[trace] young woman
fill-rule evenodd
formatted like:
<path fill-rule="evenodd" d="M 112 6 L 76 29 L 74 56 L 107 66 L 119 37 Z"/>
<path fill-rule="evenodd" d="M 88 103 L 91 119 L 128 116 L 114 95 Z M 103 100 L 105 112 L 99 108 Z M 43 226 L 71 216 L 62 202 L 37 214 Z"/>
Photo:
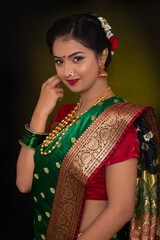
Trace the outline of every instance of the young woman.
<path fill-rule="evenodd" d="M 58 20 L 49 30 L 46 36 L 48 45 L 54 60 L 57 74 L 46 81 L 42 87 L 40 97 L 32 117 L 30 124 L 25 126 L 24 136 L 20 142 L 22 146 L 17 163 L 17 186 L 21 192 L 27 192 L 32 190 L 33 198 L 34 222 L 34 239 L 38 240 L 43 239 L 69 240 L 74 239 L 84 240 L 135 239 L 159 239 L 160 233 L 158 229 L 159 219 L 159 201 L 158 197 L 159 185 L 159 132 L 153 109 L 139 105 L 129 104 L 113 93 L 106 80 L 107 74 L 104 69 L 108 67 L 113 53 L 117 45 L 117 39 L 113 36 L 110 26 L 104 18 L 89 14 L 79 14 Z M 62 82 L 73 92 L 80 94 L 80 101 L 76 104 L 65 104 L 59 110 L 49 126 L 49 134 L 45 133 L 48 116 L 54 109 L 58 101 L 62 101 L 64 93 L 61 87 Z"/>

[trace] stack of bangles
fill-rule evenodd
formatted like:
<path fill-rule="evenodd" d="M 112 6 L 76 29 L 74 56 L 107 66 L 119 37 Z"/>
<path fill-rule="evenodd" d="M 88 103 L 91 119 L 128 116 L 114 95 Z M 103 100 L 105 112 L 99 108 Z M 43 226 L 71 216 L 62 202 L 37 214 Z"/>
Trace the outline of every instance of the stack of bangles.
<path fill-rule="evenodd" d="M 28 124 L 25 124 L 24 135 L 23 133 L 22 139 L 19 140 L 19 143 L 23 146 L 29 149 L 30 149 L 34 150 L 35 148 L 36 147 L 41 144 L 48 134 L 49 133 L 41 133 L 32 131 L 28 126 Z"/>

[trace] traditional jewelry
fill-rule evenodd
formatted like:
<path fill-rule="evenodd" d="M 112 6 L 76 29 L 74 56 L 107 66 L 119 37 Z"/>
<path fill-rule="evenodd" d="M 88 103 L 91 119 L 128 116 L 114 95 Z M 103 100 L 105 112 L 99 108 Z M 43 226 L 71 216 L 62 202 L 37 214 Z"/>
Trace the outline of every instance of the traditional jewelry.
<path fill-rule="evenodd" d="M 32 131 L 28 126 L 28 124 L 25 124 L 25 127 L 24 132 L 22 137 L 23 138 L 19 140 L 19 143 L 23 146 L 29 149 L 30 149 L 34 150 L 36 146 L 39 146 L 37 145 L 41 144 L 48 134 L 49 133 L 44 133 L 36 132 Z"/>
<path fill-rule="evenodd" d="M 81 103 L 81 98 L 80 100 L 77 104 L 75 108 L 58 124 L 58 126 L 54 127 L 56 128 L 52 130 L 43 142 L 42 146 L 41 147 L 40 151 L 42 155 L 47 155 L 51 153 L 55 148 L 60 146 L 61 145 L 60 141 L 61 141 L 63 137 L 76 120 L 79 118 L 88 111 L 89 110 L 87 110 L 76 117 L 75 116 L 76 113 L 80 107 Z M 92 107 L 105 100 L 105 99 L 111 90 L 111 87 L 109 87 L 100 98 L 98 98 L 96 102 Z M 48 152 L 44 150 L 44 147 L 48 147 L 52 142 L 61 132 L 62 134 L 56 142 Z M 61 131 L 65 130 L 64 131 L 64 132 Z"/>
<path fill-rule="evenodd" d="M 98 77 L 103 77 L 107 78 L 108 76 L 107 72 L 105 70 L 105 66 L 103 62 L 100 64 L 100 71 L 98 75 Z M 103 58 L 105 58 L 106 52 L 105 48 L 102 53 Z"/>
<path fill-rule="evenodd" d="M 116 47 L 117 49 L 118 44 L 118 40 L 114 35 L 113 37 L 113 33 L 111 31 L 111 27 L 107 21 L 104 17 L 98 17 L 98 19 L 101 23 L 102 27 L 104 30 L 106 34 L 106 38 L 108 38 L 110 42 L 111 46 L 111 54 L 113 55 L 115 51 Z"/>
<path fill-rule="evenodd" d="M 102 62 L 100 66 L 100 71 L 98 75 L 98 77 L 103 77 L 107 78 L 108 76 L 107 72 L 104 70 L 105 68 L 104 64 Z"/>
<path fill-rule="evenodd" d="M 74 76 L 74 74 L 73 70 L 69 70 L 70 76 Z"/>

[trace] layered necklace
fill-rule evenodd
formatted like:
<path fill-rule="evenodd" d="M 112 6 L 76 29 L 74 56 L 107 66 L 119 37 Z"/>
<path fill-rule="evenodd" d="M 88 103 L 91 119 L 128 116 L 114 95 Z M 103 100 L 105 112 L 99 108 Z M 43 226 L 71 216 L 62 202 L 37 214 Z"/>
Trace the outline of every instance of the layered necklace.
<path fill-rule="evenodd" d="M 81 98 L 80 100 L 72 111 L 55 127 L 49 134 L 43 142 L 43 143 L 41 146 L 41 147 L 40 151 L 42 155 L 47 155 L 51 153 L 55 148 L 60 146 L 61 145 L 60 141 L 61 141 L 63 137 L 69 129 L 73 124 L 79 118 L 89 110 L 85 110 L 87 111 L 81 113 L 80 115 L 76 116 L 75 116 L 81 105 Z M 105 99 L 108 95 L 111 90 L 110 86 L 104 93 L 101 97 L 100 96 L 92 107 L 105 100 Z M 58 140 L 59 141 L 56 141 L 55 145 L 53 145 L 51 149 L 47 151 L 44 150 L 44 148 L 47 148 L 53 141 L 53 140 L 62 132 L 62 133 Z M 64 132 L 63 133 L 62 131 L 64 130 Z"/>

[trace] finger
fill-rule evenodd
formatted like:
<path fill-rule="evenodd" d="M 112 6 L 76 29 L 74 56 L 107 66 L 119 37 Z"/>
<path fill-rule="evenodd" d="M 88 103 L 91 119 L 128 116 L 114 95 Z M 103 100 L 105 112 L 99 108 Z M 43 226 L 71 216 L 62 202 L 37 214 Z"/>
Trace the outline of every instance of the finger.
<path fill-rule="evenodd" d="M 57 85 L 58 89 L 61 85 L 61 83 Z"/>
<path fill-rule="evenodd" d="M 56 75 L 54 75 L 49 78 L 48 79 L 46 82 L 50 82 L 59 77 Z"/>
<path fill-rule="evenodd" d="M 58 100 L 61 101 L 63 100 L 64 94 L 60 93 L 58 95 Z"/>
<path fill-rule="evenodd" d="M 61 79 L 57 78 L 52 79 L 54 80 L 48 81 L 47 79 L 46 86 L 56 87 L 60 86 L 61 82 L 62 83 Z"/>
<path fill-rule="evenodd" d="M 62 88 L 56 88 L 56 93 L 64 93 L 64 89 Z"/>
<path fill-rule="evenodd" d="M 59 92 L 60 93 L 56 93 L 57 100 L 62 99 L 63 99 L 64 95 L 61 91 L 61 93 Z"/>
<path fill-rule="evenodd" d="M 50 77 L 46 82 L 50 82 L 56 79 L 60 79 L 61 80 L 58 75 L 54 75 Z"/>

